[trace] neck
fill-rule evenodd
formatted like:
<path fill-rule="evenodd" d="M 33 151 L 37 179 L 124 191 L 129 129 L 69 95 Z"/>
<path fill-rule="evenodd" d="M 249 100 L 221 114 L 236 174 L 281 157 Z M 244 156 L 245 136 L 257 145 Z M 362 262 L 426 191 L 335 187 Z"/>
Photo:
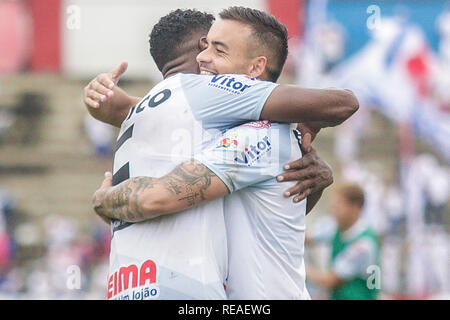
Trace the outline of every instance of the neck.
<path fill-rule="evenodd" d="M 352 219 L 351 219 L 345 223 L 340 225 L 340 227 L 341 231 L 345 232 L 346 231 L 352 227 L 358 220 L 358 216 L 354 216 L 356 217 L 352 217 Z"/>
<path fill-rule="evenodd" d="M 196 60 L 186 56 L 182 56 L 170 61 L 163 67 L 161 71 L 164 79 L 168 78 L 170 76 L 174 75 L 178 73 L 199 73 L 199 69 Z"/>

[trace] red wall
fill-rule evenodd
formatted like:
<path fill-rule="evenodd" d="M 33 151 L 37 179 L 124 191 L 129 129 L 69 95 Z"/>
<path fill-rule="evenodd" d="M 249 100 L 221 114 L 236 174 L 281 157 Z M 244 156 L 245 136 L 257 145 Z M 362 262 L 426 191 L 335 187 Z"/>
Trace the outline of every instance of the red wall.
<path fill-rule="evenodd" d="M 56 72 L 60 70 L 61 64 L 61 27 L 60 23 L 61 5 L 61 0 L 29 0 L 34 25 L 33 30 L 33 53 L 31 61 L 31 71 L 49 71 Z"/>
<path fill-rule="evenodd" d="M 26 3 L 17 1 L 0 1 L 0 73 L 4 74 L 13 73 L 22 70 L 26 67 L 31 55 L 31 37 L 29 9 Z"/>
<path fill-rule="evenodd" d="M 286 74 L 295 75 L 295 64 L 293 58 L 303 33 L 303 29 L 305 1 L 303 0 L 268 0 L 268 5 L 267 7 L 270 13 L 280 20 L 284 24 L 285 24 L 288 30 L 289 44 L 289 54 L 284 67 L 284 73 Z"/>
<path fill-rule="evenodd" d="M 283 23 L 288 27 L 289 37 L 295 38 L 299 38 L 302 34 L 304 2 L 306 2 L 302 0 L 268 0 L 268 8 L 269 12 L 279 19 Z"/>
<path fill-rule="evenodd" d="M 61 26 L 60 22 L 61 8 L 61 0 L 28 0 L 29 2 L 34 25 L 32 43 L 33 52 L 30 66 L 32 71 L 45 71 L 56 72 L 60 71 L 61 65 Z M 268 10 L 283 22 L 288 28 L 290 37 L 295 39 L 301 36 L 302 32 L 302 25 L 304 6 L 304 0 L 268 0 Z"/>

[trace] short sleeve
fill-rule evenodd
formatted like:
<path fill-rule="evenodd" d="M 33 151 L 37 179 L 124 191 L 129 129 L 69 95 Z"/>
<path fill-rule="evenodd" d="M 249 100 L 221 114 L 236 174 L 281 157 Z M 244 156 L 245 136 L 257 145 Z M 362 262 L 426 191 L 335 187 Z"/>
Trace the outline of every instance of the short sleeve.
<path fill-rule="evenodd" d="M 364 277 L 368 276 L 367 269 L 370 265 L 375 265 L 377 262 L 377 251 L 376 244 L 368 239 L 363 238 L 355 242 L 337 256 L 331 269 L 343 280 L 349 280 L 355 277 Z"/>
<path fill-rule="evenodd" d="M 263 81 L 243 75 L 229 74 L 216 75 L 212 76 L 192 74 L 181 74 L 181 83 L 185 96 L 196 119 L 201 122 L 205 130 L 214 129 L 225 130 L 249 121 L 253 121 L 259 120 L 261 112 L 267 99 L 278 84 L 271 82 Z"/>
<path fill-rule="evenodd" d="M 251 122 L 228 130 L 217 138 L 214 142 L 207 146 L 199 153 L 194 155 L 195 159 L 201 162 L 217 175 L 227 186 L 230 193 L 267 180 L 275 178 L 282 170 L 282 165 L 287 162 L 290 156 L 290 143 L 280 144 L 280 141 L 286 142 L 290 138 L 289 134 L 289 125 L 285 124 L 276 124 L 264 121 Z"/>

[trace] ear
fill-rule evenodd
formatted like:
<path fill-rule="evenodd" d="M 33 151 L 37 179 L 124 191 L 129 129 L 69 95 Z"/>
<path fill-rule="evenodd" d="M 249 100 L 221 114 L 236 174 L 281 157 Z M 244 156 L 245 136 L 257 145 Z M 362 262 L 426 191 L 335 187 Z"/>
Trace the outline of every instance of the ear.
<path fill-rule="evenodd" d="M 257 57 L 252 60 L 251 67 L 249 73 L 250 76 L 255 78 L 259 78 L 265 73 L 267 62 L 267 58 L 264 56 L 261 56 Z"/>
<path fill-rule="evenodd" d="M 206 36 L 202 36 L 199 40 L 198 45 L 198 49 L 199 47 L 200 51 L 202 51 L 208 47 L 207 40 L 206 41 L 207 37 Z"/>

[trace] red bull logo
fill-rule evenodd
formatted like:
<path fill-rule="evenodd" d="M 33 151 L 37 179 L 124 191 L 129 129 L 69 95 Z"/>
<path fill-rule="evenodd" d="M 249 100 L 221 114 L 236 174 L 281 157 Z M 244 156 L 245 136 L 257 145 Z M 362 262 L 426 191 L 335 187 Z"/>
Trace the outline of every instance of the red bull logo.
<path fill-rule="evenodd" d="M 223 138 L 219 143 L 219 145 L 215 148 L 226 148 L 226 149 L 230 147 L 231 146 L 237 147 L 238 145 L 238 141 L 235 139 L 227 138 Z"/>

